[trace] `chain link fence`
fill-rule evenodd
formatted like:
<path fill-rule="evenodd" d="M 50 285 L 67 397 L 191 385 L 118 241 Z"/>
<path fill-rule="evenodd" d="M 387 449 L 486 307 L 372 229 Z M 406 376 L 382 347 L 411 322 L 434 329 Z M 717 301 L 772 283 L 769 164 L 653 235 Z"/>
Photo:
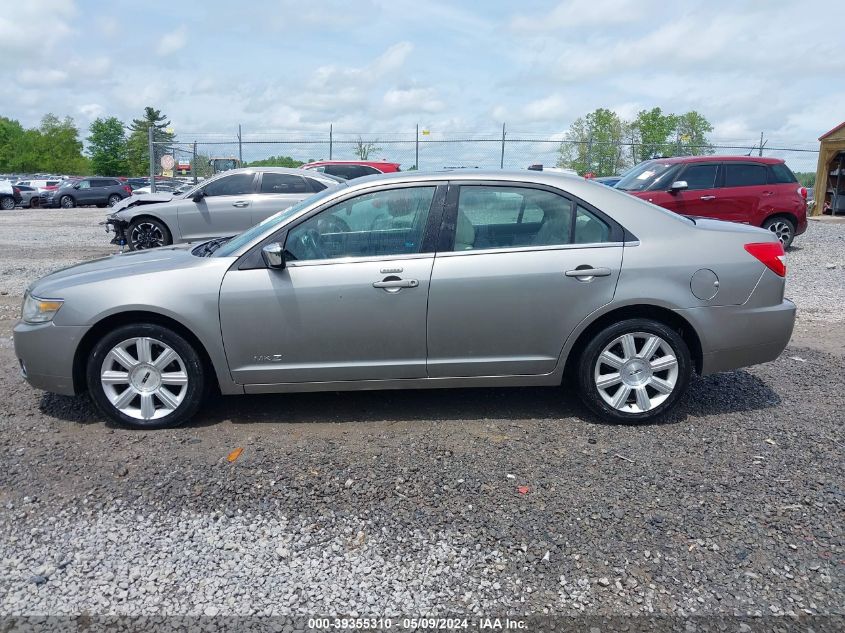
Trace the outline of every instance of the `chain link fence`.
<path fill-rule="evenodd" d="M 421 129 L 403 133 L 345 133 L 331 129 L 324 132 L 294 132 L 227 134 L 178 134 L 171 143 L 154 143 L 156 175 L 164 174 L 159 159 L 164 154 L 172 155 L 177 166 L 182 165 L 173 175 L 207 177 L 215 171 L 212 160 L 221 166 L 232 160 L 243 166 L 259 163 L 270 165 L 292 166 L 317 160 L 383 160 L 400 163 L 402 170 L 420 169 L 427 170 L 470 168 L 488 169 L 492 168 L 523 169 L 532 164 L 556 166 L 564 155 L 573 153 L 575 142 L 564 139 L 564 134 L 550 135 L 525 134 L 503 130 L 489 134 L 445 135 Z M 707 147 L 683 147 L 679 153 L 710 153 L 718 155 L 759 155 L 784 159 L 789 167 L 798 174 L 815 174 L 818 157 L 818 143 L 770 139 L 764 142 L 762 152 L 758 139 L 713 139 Z M 586 154 L 616 155 L 611 167 L 593 168 L 597 175 L 617 173 L 637 163 L 641 145 L 629 142 L 591 143 Z M 614 151 L 607 152 L 609 144 Z"/>

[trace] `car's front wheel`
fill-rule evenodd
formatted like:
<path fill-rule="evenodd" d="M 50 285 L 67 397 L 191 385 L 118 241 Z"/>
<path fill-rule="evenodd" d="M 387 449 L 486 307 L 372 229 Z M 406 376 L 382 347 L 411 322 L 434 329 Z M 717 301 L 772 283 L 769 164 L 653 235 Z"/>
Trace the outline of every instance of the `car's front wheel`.
<path fill-rule="evenodd" d="M 164 223 L 156 219 L 147 217 L 148 218 L 139 218 L 131 221 L 127 229 L 127 238 L 128 244 L 131 250 L 140 250 L 154 248 L 169 245 L 173 242 L 169 231 Z"/>
<path fill-rule="evenodd" d="M 4 210 L 13 210 L 16 205 L 14 198 L 5 196 L 0 199 L 0 207 Z"/>
<path fill-rule="evenodd" d="M 60 206 L 67 209 L 69 208 L 73 208 L 77 205 L 73 197 L 68 195 L 63 195 L 60 199 Z"/>
<path fill-rule="evenodd" d="M 779 240 L 785 249 L 791 245 L 795 236 L 795 226 L 791 220 L 782 216 L 779 216 L 767 219 L 762 228 L 770 230 Z"/>
<path fill-rule="evenodd" d="M 671 328 L 657 321 L 637 318 L 625 320 L 607 327 L 596 334 L 586 345 L 579 360 L 577 377 L 581 398 L 589 409 L 606 421 L 621 423 L 639 423 L 659 418 L 672 409 L 688 387 L 692 371 L 690 352 L 682 337 Z"/>
<path fill-rule="evenodd" d="M 188 421 L 198 410 L 206 393 L 207 379 L 203 363 L 197 351 L 185 338 L 168 328 L 154 324 L 134 324 L 119 327 L 102 338 L 94 347 L 88 359 L 87 372 L 87 383 L 92 399 L 103 414 L 119 424 L 131 427 L 148 429 L 173 427 Z"/>

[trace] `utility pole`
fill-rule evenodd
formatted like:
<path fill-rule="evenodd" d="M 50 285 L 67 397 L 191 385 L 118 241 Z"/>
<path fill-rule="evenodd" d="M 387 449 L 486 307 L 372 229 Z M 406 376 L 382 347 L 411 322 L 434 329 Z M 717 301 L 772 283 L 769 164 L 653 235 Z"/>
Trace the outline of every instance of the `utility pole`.
<path fill-rule="evenodd" d="M 148 140 L 149 162 L 149 169 L 151 192 L 156 194 L 155 169 L 154 135 L 154 127 L 151 123 L 148 128 Z"/>
<path fill-rule="evenodd" d="M 501 152 L 500 163 L 500 169 L 503 169 L 505 149 L 506 129 L 506 125 L 503 121 L 502 130 Z"/>
<path fill-rule="evenodd" d="M 239 167 L 243 165 L 242 148 L 242 136 L 241 123 L 238 126 L 238 136 L 239 158 Z"/>
<path fill-rule="evenodd" d="M 764 133 L 762 131 L 760 134 L 759 156 L 762 157 L 763 155 L 763 137 Z"/>
<path fill-rule="evenodd" d="M 197 162 L 197 144 L 195 140 L 193 143 L 193 148 L 191 166 L 191 173 L 193 180 L 194 185 L 196 185 L 197 181 L 196 160 Z"/>
<path fill-rule="evenodd" d="M 333 154 L 333 124 L 330 124 L 329 137 L 329 160 L 332 160 Z"/>
<path fill-rule="evenodd" d="M 417 123 L 416 128 L 415 153 L 415 169 L 419 172 L 419 126 Z"/>

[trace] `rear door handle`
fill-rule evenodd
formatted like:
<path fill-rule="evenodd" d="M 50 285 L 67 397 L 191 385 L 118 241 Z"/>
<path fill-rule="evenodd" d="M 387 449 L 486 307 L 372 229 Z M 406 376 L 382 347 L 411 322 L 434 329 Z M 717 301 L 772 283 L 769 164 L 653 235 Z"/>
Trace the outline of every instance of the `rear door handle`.
<path fill-rule="evenodd" d="M 237 201 L 231 204 L 233 205 L 231 206 L 241 208 L 246 207 L 249 205 L 249 201 Z"/>
<path fill-rule="evenodd" d="M 611 276 L 611 269 L 603 267 L 599 268 L 585 267 L 580 267 L 573 270 L 566 271 L 565 274 L 568 277 L 573 277 L 582 280 L 588 280 L 587 278 Z"/>
<path fill-rule="evenodd" d="M 701 195 L 700 200 L 712 200 L 716 198 L 716 196 L 714 195 L 708 195 L 704 196 L 702 196 Z"/>

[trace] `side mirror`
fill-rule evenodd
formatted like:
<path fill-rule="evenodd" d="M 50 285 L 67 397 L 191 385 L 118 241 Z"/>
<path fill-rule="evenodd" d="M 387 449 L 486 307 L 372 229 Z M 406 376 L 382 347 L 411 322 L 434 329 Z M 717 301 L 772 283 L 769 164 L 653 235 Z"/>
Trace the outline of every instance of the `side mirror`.
<path fill-rule="evenodd" d="M 76 183 L 78 184 L 73 185 L 73 189 L 78 190 L 80 189 L 80 184 Z"/>
<path fill-rule="evenodd" d="M 203 189 L 199 189 L 193 196 L 192 199 L 195 203 L 199 203 L 205 197 L 205 193 Z"/>
<path fill-rule="evenodd" d="M 265 263 L 269 268 L 276 269 L 281 269 L 285 268 L 284 246 L 277 242 L 266 245 L 262 249 L 262 256 Z"/>
<path fill-rule="evenodd" d="M 679 191 L 687 189 L 688 185 L 687 181 L 680 180 L 682 181 L 673 181 L 668 191 L 672 193 L 676 193 Z"/>

